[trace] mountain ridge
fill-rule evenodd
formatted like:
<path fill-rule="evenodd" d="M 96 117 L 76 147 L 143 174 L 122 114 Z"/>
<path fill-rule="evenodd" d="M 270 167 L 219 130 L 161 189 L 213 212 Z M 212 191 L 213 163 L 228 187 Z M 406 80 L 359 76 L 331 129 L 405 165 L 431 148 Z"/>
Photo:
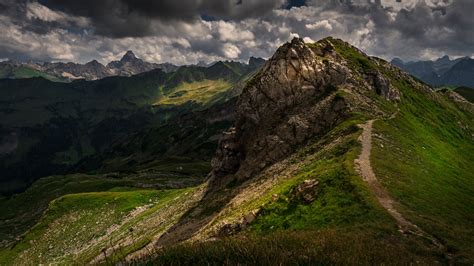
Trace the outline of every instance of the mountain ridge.
<path fill-rule="evenodd" d="M 115 76 L 124 76 L 126 77 L 151 71 L 156 69 L 160 69 L 166 73 L 174 72 L 180 67 L 170 63 L 153 63 L 145 61 L 139 58 L 130 50 L 124 54 L 120 60 L 112 61 L 105 65 L 94 59 L 84 64 L 69 62 L 58 62 L 54 63 L 48 62 L 38 63 L 32 62 L 22 63 L 9 60 L 0 62 L 0 78 L 20 78 L 43 77 L 52 81 L 69 82 L 80 79 L 91 80 L 95 80 Z M 261 58 L 251 57 L 247 63 L 248 67 L 255 69 L 265 61 Z M 198 67 L 210 67 L 222 61 L 217 61 L 209 64 L 197 64 Z M 228 61 L 224 61 L 230 64 L 241 64 L 240 62 Z"/>
<path fill-rule="evenodd" d="M 403 62 L 401 59 L 397 58 L 392 59 L 391 63 L 396 66 L 404 70 L 425 82 L 435 87 L 448 86 L 465 86 L 474 88 L 474 80 L 473 76 L 474 70 L 474 59 L 467 57 L 462 57 L 451 60 L 448 56 L 444 56 L 433 61 L 417 61 Z"/>

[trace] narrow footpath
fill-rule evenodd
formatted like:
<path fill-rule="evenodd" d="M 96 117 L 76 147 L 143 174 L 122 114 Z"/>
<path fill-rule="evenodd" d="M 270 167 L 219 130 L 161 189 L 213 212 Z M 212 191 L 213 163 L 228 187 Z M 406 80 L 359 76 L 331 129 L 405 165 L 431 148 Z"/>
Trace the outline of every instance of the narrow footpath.
<path fill-rule="evenodd" d="M 378 180 L 371 166 L 371 161 L 370 161 L 372 145 L 372 138 L 373 124 L 375 120 L 368 120 L 365 124 L 359 125 L 363 130 L 363 131 L 359 139 L 362 145 L 362 150 L 360 155 L 355 161 L 356 169 L 362 177 L 364 181 L 366 181 L 379 202 L 397 222 L 401 232 L 407 234 L 413 234 L 428 240 L 439 249 L 445 250 L 444 245 L 434 237 L 424 231 L 416 225 L 409 221 L 399 212 L 395 209 L 396 201 L 392 199 L 386 190 Z"/>

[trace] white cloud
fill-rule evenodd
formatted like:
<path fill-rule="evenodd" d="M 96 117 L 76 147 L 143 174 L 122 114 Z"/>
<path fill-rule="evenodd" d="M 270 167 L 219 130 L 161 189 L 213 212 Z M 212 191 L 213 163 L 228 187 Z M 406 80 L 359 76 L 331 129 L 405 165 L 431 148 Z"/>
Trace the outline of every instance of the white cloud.
<path fill-rule="evenodd" d="M 53 11 L 46 7 L 36 2 L 28 2 L 27 5 L 27 11 L 26 15 L 29 19 L 33 18 L 37 18 L 41 20 L 50 22 L 52 21 L 56 21 L 64 19 L 66 15 L 65 14 L 61 12 L 57 12 Z"/>
<path fill-rule="evenodd" d="M 253 33 L 248 30 L 243 30 L 238 28 L 235 23 L 228 22 L 224 21 L 218 21 L 216 24 L 217 28 L 220 38 L 220 40 L 225 42 L 228 41 L 234 41 L 251 40 L 255 39 Z"/>
<path fill-rule="evenodd" d="M 241 51 L 238 47 L 230 43 L 225 43 L 223 47 L 223 51 L 226 57 L 231 59 L 235 59 L 236 58 L 240 55 Z"/>
<path fill-rule="evenodd" d="M 303 40 L 305 43 L 314 43 L 315 41 L 309 37 L 304 37 Z"/>
<path fill-rule="evenodd" d="M 331 31 L 333 28 L 329 21 L 327 20 L 323 20 L 312 24 L 306 24 L 305 27 L 310 30 L 319 30 L 323 29 L 327 31 Z"/>
<path fill-rule="evenodd" d="M 88 27 L 90 23 L 89 19 L 84 17 L 72 16 L 58 11 L 54 11 L 45 6 L 40 4 L 37 2 L 27 2 L 26 9 L 26 18 L 30 19 L 38 19 L 47 22 L 58 22 L 62 24 L 66 24 L 73 23 L 81 27 Z"/>

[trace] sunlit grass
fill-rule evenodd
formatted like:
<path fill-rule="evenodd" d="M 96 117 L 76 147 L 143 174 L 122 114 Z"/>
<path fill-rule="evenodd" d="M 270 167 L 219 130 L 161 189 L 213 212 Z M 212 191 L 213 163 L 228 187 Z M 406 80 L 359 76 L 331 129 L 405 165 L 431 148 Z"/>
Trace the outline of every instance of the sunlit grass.
<path fill-rule="evenodd" d="M 217 95 L 226 91 L 231 88 L 232 84 L 227 81 L 221 79 L 217 80 L 206 80 L 191 82 L 192 83 L 184 82 L 182 83 L 175 88 L 171 90 L 157 101 L 154 105 L 181 105 L 188 102 L 194 102 L 199 104 L 204 105 L 208 104 L 215 100 Z"/>

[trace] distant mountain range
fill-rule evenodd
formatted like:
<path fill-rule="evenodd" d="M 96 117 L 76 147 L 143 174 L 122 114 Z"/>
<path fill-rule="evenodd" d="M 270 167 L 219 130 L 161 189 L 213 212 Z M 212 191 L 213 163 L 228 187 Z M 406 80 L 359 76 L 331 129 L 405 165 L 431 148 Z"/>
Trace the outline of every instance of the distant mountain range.
<path fill-rule="evenodd" d="M 166 73 L 177 71 L 179 66 L 169 63 L 162 63 L 160 64 L 148 62 L 136 57 L 133 51 L 127 51 L 121 59 L 117 61 L 112 61 L 105 66 L 96 60 L 93 60 L 85 64 L 81 64 L 70 62 L 57 62 L 53 63 L 49 62 L 41 63 L 31 62 L 23 63 L 9 60 L 0 62 L 0 79 L 12 79 L 40 77 L 53 81 L 69 82 L 74 80 L 83 79 L 91 81 L 113 76 L 130 76 L 159 69 Z M 239 62 L 234 62 L 228 61 L 228 63 L 241 65 L 238 67 L 246 67 L 255 68 L 255 66 L 264 64 L 265 60 L 261 58 L 251 57 L 247 65 Z M 220 61 L 209 63 L 200 62 L 195 66 L 206 67 L 211 67 L 216 64 L 223 63 Z"/>
<path fill-rule="evenodd" d="M 129 76 L 157 69 L 161 69 L 164 73 L 172 72 L 176 70 L 178 66 L 168 63 L 159 64 L 147 62 L 136 57 L 132 51 L 127 51 L 119 61 L 113 61 L 105 66 L 96 60 L 93 60 L 85 64 L 57 62 L 53 63 L 48 62 L 44 63 L 37 63 L 33 62 L 23 63 L 12 61 L 8 61 L 0 62 L 0 78 L 8 78 L 12 79 L 19 78 L 42 77 L 54 81 L 70 81 L 80 79 L 95 80 L 111 76 Z"/>
<path fill-rule="evenodd" d="M 96 80 L 112 76 L 130 76 L 154 70 L 159 69 L 166 73 L 174 72 L 180 67 L 170 63 L 162 63 L 160 64 L 147 62 L 141 59 L 136 57 L 132 51 L 127 51 L 121 59 L 117 61 L 112 61 L 105 66 L 96 60 L 93 60 L 85 64 L 80 64 L 71 62 L 39 63 L 32 62 L 22 63 L 11 60 L 0 62 L 0 79 L 14 79 L 23 78 L 42 77 L 49 80 L 67 82 L 80 79 L 91 80 Z M 251 68 L 262 64 L 266 61 L 261 58 L 250 57 L 248 66 Z M 215 62 L 208 64 L 201 62 L 196 66 L 210 67 L 220 62 Z M 239 64 L 246 65 L 238 62 L 231 62 Z"/>
<path fill-rule="evenodd" d="M 448 86 L 465 86 L 474 88 L 474 59 L 467 57 L 458 58 L 453 60 L 446 56 L 445 56 L 433 61 L 423 61 L 403 62 L 400 58 L 395 58 L 390 62 L 394 65 L 404 70 L 423 81 L 435 87 Z"/>

